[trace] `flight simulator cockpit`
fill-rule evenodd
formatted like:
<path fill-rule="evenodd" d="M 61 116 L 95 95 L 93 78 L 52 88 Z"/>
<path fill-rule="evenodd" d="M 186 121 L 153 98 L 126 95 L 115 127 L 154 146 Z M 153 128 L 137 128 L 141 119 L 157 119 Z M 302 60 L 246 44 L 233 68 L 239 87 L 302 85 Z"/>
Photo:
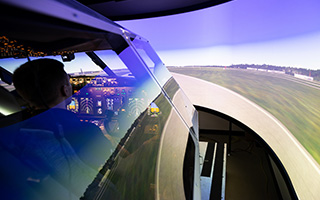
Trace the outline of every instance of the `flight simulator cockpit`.
<path fill-rule="evenodd" d="M 0 6 L 0 22 L 5 29 L 0 30 L 0 94 L 0 151 L 1 157 L 0 172 L 1 178 L 0 196 L 4 199 L 146 199 L 163 198 L 176 199 L 197 197 L 199 193 L 199 184 L 194 176 L 197 167 L 194 163 L 197 138 L 197 112 L 187 99 L 148 42 L 144 39 L 74 1 L 65 4 L 59 1 L 48 1 L 47 7 L 12 1 L 4 3 Z M 34 96 L 30 98 L 16 88 L 14 76 L 18 68 L 25 64 L 30 67 L 23 76 L 25 85 L 31 85 L 31 92 Z M 46 62 L 62 63 L 68 81 L 58 83 L 54 74 L 56 70 L 48 71 L 49 65 L 38 66 L 38 60 Z M 54 105 L 47 100 L 63 97 L 62 101 Z"/>

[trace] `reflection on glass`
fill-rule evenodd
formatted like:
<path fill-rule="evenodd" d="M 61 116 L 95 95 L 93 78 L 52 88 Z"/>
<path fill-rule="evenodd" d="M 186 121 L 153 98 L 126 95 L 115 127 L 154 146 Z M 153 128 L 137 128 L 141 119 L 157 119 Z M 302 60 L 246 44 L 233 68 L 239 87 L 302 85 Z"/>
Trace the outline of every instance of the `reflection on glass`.
<path fill-rule="evenodd" d="M 154 75 L 161 87 L 163 87 L 165 84 L 172 76 L 166 68 L 159 57 L 155 52 L 147 41 L 145 41 L 138 39 L 136 39 L 132 41 L 133 46 L 136 48 L 139 53 L 139 55 L 144 62 L 147 66 L 153 75 Z"/>
<path fill-rule="evenodd" d="M 196 130 L 195 134 L 198 135 L 198 129 L 197 125 L 198 123 L 197 121 L 198 117 L 197 112 L 190 101 L 185 94 L 180 88 L 178 84 L 172 76 L 166 83 L 163 88 L 167 94 L 170 98 L 175 107 L 183 118 L 189 128 L 193 127 L 193 130 Z M 195 131 L 190 131 L 193 132 Z"/>
<path fill-rule="evenodd" d="M 4 164 L 0 166 L 4 178 L 1 184 L 7 185 L 8 189 L 0 192 L 6 197 L 12 195 L 10 187 L 22 191 L 12 196 L 15 199 L 88 199 L 105 197 L 113 199 L 126 199 L 134 197 L 144 199 L 153 198 L 154 192 L 155 178 L 155 170 L 161 132 L 171 109 L 170 105 L 161 93 L 160 87 L 149 77 L 145 75 L 143 80 L 137 80 L 127 68 L 119 68 L 119 58 L 115 59 L 111 63 L 117 66 L 107 66 L 108 70 L 114 70 L 114 75 L 110 76 L 97 68 L 90 60 L 84 53 L 75 54 L 75 60 L 64 64 L 69 74 L 73 92 L 72 97 L 58 105 L 66 105 L 66 109 L 54 108 L 34 111 L 24 110 L 6 118 L 1 127 L 1 144 Z M 118 56 L 108 50 L 99 54 L 109 58 Z M 11 119 L 15 119 L 15 122 L 7 123 Z M 92 71 L 83 71 L 91 67 Z M 17 116 L 22 118 L 17 121 Z"/>
<path fill-rule="evenodd" d="M 0 152 L 2 161 L 0 165 L 0 193 L 3 199 L 153 199 L 157 196 L 184 198 L 182 174 L 185 147 L 189 131 L 169 101 L 168 95 L 160 88 L 165 85 L 165 90 L 172 99 L 178 93 L 178 85 L 172 81 L 171 76 L 165 68 L 160 59 L 145 41 L 134 40 L 136 47 L 130 46 L 126 47 L 118 54 L 112 50 L 108 50 L 81 52 L 67 55 L 75 58 L 64 63 L 64 84 L 56 91 L 63 92 L 65 99 L 61 103 L 34 109 L 31 104 L 14 93 L 15 87 L 5 87 L 6 95 L 13 99 L 19 109 L 11 114 L 0 116 Z M 43 84 L 35 85 L 36 99 L 41 101 L 45 93 L 56 94 L 49 85 L 60 85 L 50 79 L 46 79 L 47 72 L 37 77 L 44 80 Z M 1 65 L 14 71 L 16 60 L 8 57 Z M 31 75 L 26 77 L 29 84 L 38 81 Z M 61 56 L 46 56 L 45 58 L 62 61 Z M 169 180 L 159 179 L 160 175 L 164 177 L 171 176 Z M 178 191 L 179 195 L 175 195 L 173 191 Z M 160 142 L 165 141 L 166 145 Z M 174 139 L 179 136 L 179 140 Z M 170 191 L 169 195 L 165 192 Z"/>
<path fill-rule="evenodd" d="M 138 198 L 147 199 L 153 199 L 155 194 L 155 171 L 160 137 L 162 133 L 164 125 L 171 110 L 170 104 L 169 104 L 164 96 L 160 94 L 154 101 L 162 111 L 155 117 L 154 115 L 150 115 L 150 106 L 139 114 L 138 118 L 133 123 L 119 143 L 119 152 L 108 160 L 109 164 L 108 169 L 106 173 L 106 177 L 101 179 L 103 183 L 102 188 L 96 192 L 106 191 L 102 194 L 101 199 L 106 198 L 111 194 L 116 194 L 112 191 L 116 188 L 118 192 L 117 199 L 134 199 Z M 132 119 L 132 115 L 127 115 L 124 120 Z"/>

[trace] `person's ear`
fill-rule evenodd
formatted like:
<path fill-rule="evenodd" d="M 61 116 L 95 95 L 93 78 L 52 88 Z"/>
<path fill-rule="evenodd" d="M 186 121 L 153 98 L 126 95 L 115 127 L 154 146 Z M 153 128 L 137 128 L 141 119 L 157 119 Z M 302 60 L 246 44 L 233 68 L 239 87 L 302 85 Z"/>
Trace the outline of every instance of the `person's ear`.
<path fill-rule="evenodd" d="M 67 85 L 63 85 L 61 89 L 62 95 L 65 96 L 69 96 L 70 90 L 69 92 L 69 87 Z"/>

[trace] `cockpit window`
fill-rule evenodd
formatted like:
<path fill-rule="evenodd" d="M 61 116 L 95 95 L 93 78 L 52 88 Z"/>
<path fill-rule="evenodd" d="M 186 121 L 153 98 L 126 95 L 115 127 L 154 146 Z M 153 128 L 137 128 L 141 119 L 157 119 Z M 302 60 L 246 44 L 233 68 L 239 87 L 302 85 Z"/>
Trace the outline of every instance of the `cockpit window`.
<path fill-rule="evenodd" d="M 70 54 L 23 58 L 6 58 L 0 59 L 0 65 L 12 73 L 22 64 L 43 59 L 56 60 L 64 65 L 64 70 L 68 75 L 58 91 L 72 96 L 53 106 L 46 101 L 46 95 L 59 83 L 35 86 L 34 90 L 43 106 L 36 105 L 20 96 L 12 85 L 1 83 L 1 88 L 5 90 L 6 95 L 1 96 L 0 106 L 7 109 L 12 107 L 11 112 L 5 112 L 0 109 L 1 114 L 0 119 L 0 144 L 5 150 L 4 162 L 11 163 L 9 168 L 5 165 L 1 166 L 1 171 L 13 177 L 9 182 L 19 190 L 27 191 L 22 193 L 24 199 L 33 199 L 37 196 L 46 198 L 50 195 L 54 199 L 64 199 L 68 197 L 93 199 L 100 195 L 113 199 L 142 198 L 153 198 L 155 193 L 157 158 L 162 131 L 168 131 L 164 128 L 172 108 L 158 85 L 151 76 L 143 62 L 132 62 L 138 60 L 132 52 L 132 47 L 128 47 L 119 53 L 110 49 L 93 51 L 75 52 Z M 28 82 L 34 82 L 44 77 L 35 77 L 27 77 Z M 139 167 L 150 171 L 144 175 L 140 173 Z M 130 186 L 130 193 L 128 183 L 133 184 L 138 177 L 141 182 Z M 141 162 L 141 157 L 149 161 Z M 33 185 L 39 189 L 32 190 Z M 15 198 L 21 199 L 18 193 Z M 19 171 L 18 177 L 14 171 Z M 53 81 L 47 78 L 46 82 Z M 50 189 L 55 192 L 51 194 Z"/>
<path fill-rule="evenodd" d="M 75 12 L 61 1 L 52 1 L 47 5 L 59 5 L 56 17 L 42 9 L 38 11 L 11 5 L 1 5 L 1 24 L 4 28 L 0 30 L 0 66 L 14 74 L 13 79 L 14 84 L 0 83 L 0 152 L 1 156 L 0 169 L 0 192 L 2 199 L 152 199 L 158 197 L 165 197 L 171 199 L 184 199 L 183 164 L 189 129 L 174 108 L 167 95 L 161 87 L 169 85 L 170 75 L 159 58 L 149 44 L 129 31 L 105 20 L 90 18 L 79 10 Z M 178 92 L 171 92 L 172 96 Z"/>

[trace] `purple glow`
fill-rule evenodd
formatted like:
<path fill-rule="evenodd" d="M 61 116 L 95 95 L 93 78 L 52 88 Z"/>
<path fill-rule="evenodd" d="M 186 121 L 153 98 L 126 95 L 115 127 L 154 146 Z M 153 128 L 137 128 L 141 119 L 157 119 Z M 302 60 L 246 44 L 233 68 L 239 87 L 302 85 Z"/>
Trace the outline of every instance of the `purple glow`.
<path fill-rule="evenodd" d="M 219 48 L 227 49 L 228 55 L 223 55 L 224 59 L 229 61 L 224 64 L 235 64 L 240 61 L 255 64 L 270 64 L 320 69 L 320 56 L 316 54 L 320 51 L 320 11 L 320 1 L 316 0 L 309 0 L 305 1 L 295 0 L 234 0 L 234 1 L 210 8 L 192 12 L 164 17 L 118 22 L 123 26 L 149 40 L 151 44 L 160 55 L 167 66 L 173 64 L 188 65 L 183 58 L 187 50 L 190 53 L 193 49 L 195 55 L 198 51 L 203 51 L 209 54 L 208 51 L 217 52 Z M 189 64 L 215 64 L 222 60 L 209 59 L 207 55 L 191 59 L 189 59 Z M 174 60 L 172 53 L 177 53 Z M 237 59 L 241 57 L 247 59 Z"/>

